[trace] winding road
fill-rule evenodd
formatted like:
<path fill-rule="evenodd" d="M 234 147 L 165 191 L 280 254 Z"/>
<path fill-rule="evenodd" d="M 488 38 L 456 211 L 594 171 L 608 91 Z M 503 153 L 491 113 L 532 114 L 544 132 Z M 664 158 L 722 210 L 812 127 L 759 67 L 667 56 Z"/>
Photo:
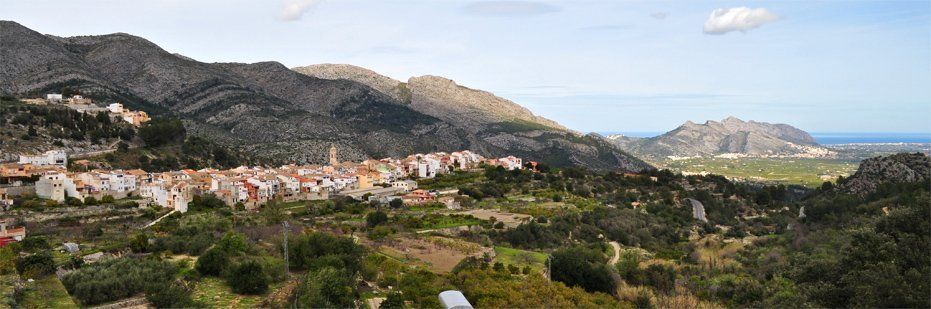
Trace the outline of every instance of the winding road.
<path fill-rule="evenodd" d="M 614 251 L 614 256 L 610 259 L 609 264 L 610 265 L 615 265 L 619 260 L 621 247 L 620 246 L 616 241 L 612 241 L 608 243 L 613 247 Z"/>

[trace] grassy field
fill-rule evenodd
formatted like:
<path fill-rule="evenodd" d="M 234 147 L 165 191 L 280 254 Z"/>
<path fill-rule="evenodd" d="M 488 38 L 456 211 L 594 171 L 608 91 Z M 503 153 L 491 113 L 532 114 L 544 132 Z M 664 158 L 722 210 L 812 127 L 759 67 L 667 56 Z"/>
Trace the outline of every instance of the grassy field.
<path fill-rule="evenodd" d="M 484 222 L 482 220 L 474 218 L 468 218 L 456 216 L 440 216 L 436 217 L 424 218 L 424 225 L 421 230 L 441 229 L 448 228 L 464 226 L 476 225 L 480 225 Z"/>
<path fill-rule="evenodd" d="M 24 308 L 78 308 L 59 279 L 53 275 L 27 284 L 27 288 L 19 302 L 19 307 Z"/>
<path fill-rule="evenodd" d="M 262 295 L 240 295 L 232 292 L 228 285 L 221 279 L 213 277 L 204 277 L 201 281 L 196 284 L 192 297 L 194 300 L 203 304 L 210 308 L 258 308 L 266 297 Z M 275 286 L 271 285 L 268 290 L 274 290 Z"/>
<path fill-rule="evenodd" d="M 705 172 L 746 180 L 790 184 L 798 184 L 812 187 L 817 186 L 828 180 L 836 180 L 837 176 L 848 176 L 855 172 L 858 166 L 858 162 L 828 159 L 792 158 L 738 158 L 734 159 L 714 158 L 694 158 L 690 159 L 662 162 L 663 167 L 678 171 L 696 173 Z"/>
<path fill-rule="evenodd" d="M 512 264 L 522 268 L 529 265 L 534 271 L 541 271 L 545 265 L 547 254 L 538 252 L 528 251 L 505 247 L 497 246 L 494 248 L 496 255 L 495 260 L 505 264 Z"/>
<path fill-rule="evenodd" d="M 0 275 L 0 308 L 9 308 L 15 303 L 14 286 L 17 281 L 18 277 L 16 274 L 10 274 L 8 275 Z"/>

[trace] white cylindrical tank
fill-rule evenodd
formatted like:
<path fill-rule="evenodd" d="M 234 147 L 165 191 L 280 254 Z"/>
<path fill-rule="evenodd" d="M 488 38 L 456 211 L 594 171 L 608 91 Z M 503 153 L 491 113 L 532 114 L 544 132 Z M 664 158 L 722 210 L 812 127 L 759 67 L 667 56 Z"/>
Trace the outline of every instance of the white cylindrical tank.
<path fill-rule="evenodd" d="M 444 308 L 449 309 L 474 309 L 473 307 L 466 298 L 460 291 L 448 290 L 449 291 L 444 291 L 439 294 L 439 299 Z"/>

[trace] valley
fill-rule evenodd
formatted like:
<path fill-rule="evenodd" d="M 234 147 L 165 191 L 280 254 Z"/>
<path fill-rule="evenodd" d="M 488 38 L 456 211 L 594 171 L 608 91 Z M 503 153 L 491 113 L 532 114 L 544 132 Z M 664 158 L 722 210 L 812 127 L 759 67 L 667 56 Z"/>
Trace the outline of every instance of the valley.
<path fill-rule="evenodd" d="M 668 3 L 601 1 L 411 1 L 406 3 L 305 0 L 227 2 L 197 1 L 120 2 L 82 1 L 6 3 L 0 17 L 0 308 L 350 308 L 355 309 L 600 308 L 931 308 L 931 134 L 926 132 L 928 71 L 914 64 L 927 57 L 926 25 L 931 12 L 911 2 L 800 2 L 731 7 L 715 2 Z M 673 129 L 643 137 L 583 132 L 601 130 L 655 130 L 658 125 Z M 835 133 L 812 134 L 798 127 Z"/>
<path fill-rule="evenodd" d="M 851 160 L 804 158 L 760 158 L 756 157 L 734 158 L 712 158 L 690 158 L 664 161 L 656 165 L 687 174 L 717 174 L 739 181 L 766 183 L 779 183 L 789 185 L 801 185 L 809 187 L 817 187 L 825 182 L 835 181 L 839 177 L 847 177 L 856 171 L 859 162 Z"/>

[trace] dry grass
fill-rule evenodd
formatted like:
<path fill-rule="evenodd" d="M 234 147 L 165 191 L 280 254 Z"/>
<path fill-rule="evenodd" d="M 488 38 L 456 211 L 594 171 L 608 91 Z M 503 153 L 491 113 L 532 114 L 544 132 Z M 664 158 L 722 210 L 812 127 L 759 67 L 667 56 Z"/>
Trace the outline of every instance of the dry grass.
<path fill-rule="evenodd" d="M 721 268 L 739 267 L 740 263 L 734 259 L 737 253 L 744 247 L 744 243 L 739 241 L 733 242 L 725 242 L 716 235 L 712 235 L 696 241 L 696 246 L 695 253 L 701 266 L 712 269 Z"/>
<path fill-rule="evenodd" d="M 685 287 L 677 286 L 674 292 L 669 294 L 655 293 L 650 288 L 630 286 L 623 282 L 618 289 L 618 295 L 620 299 L 631 302 L 636 304 L 639 298 L 647 297 L 654 308 L 698 309 L 711 308 L 724 308 L 724 306 L 701 300 L 691 294 Z"/>

